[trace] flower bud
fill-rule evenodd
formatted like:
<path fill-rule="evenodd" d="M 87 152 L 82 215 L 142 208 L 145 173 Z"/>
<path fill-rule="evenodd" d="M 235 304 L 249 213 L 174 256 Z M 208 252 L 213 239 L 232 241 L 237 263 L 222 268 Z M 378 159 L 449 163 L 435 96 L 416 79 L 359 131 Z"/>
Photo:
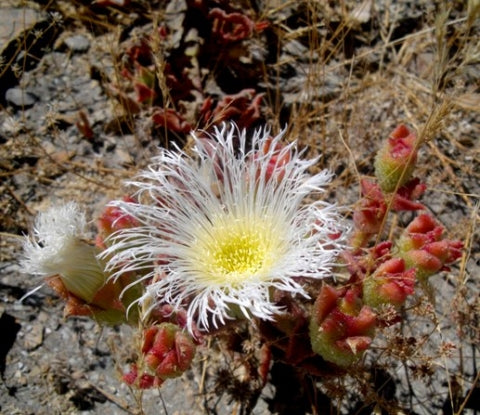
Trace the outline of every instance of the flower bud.
<path fill-rule="evenodd" d="M 372 181 L 364 179 L 361 180 L 361 188 L 362 198 L 353 213 L 353 219 L 355 226 L 354 232 L 351 238 L 351 245 L 356 248 L 365 246 L 372 235 L 378 234 L 381 230 L 384 223 L 387 212 L 388 205 L 387 201 L 390 198 L 390 208 L 395 211 L 411 211 L 424 209 L 423 204 L 413 201 L 422 195 L 426 187 L 415 178 L 396 190 L 395 194 L 387 195 L 387 199 L 378 184 Z"/>
<path fill-rule="evenodd" d="M 406 270 L 404 260 L 399 258 L 392 258 L 383 263 L 376 269 L 372 275 L 366 277 L 363 283 L 363 299 L 365 303 L 373 308 L 377 308 L 386 304 L 391 304 L 399 308 L 405 301 L 407 296 L 413 294 L 415 281 L 415 269 L 413 268 Z"/>
<path fill-rule="evenodd" d="M 189 334 L 176 325 L 171 323 L 160 323 L 145 330 L 143 334 L 142 357 L 140 360 L 145 368 L 145 371 L 139 375 L 138 370 L 138 365 L 133 365 L 130 372 L 124 375 L 123 379 L 130 385 L 136 385 L 141 389 L 143 389 L 160 386 L 166 379 L 180 376 L 184 372 L 189 368 L 195 354 L 195 344 Z"/>
<path fill-rule="evenodd" d="M 117 206 L 107 205 L 100 216 L 97 221 L 98 235 L 96 241 L 97 246 L 105 250 L 105 239 L 116 231 L 133 227 L 138 225 L 138 221 L 134 218 L 124 212 Z M 127 196 L 122 199 L 129 203 L 135 203 L 134 199 L 128 196 Z"/>
<path fill-rule="evenodd" d="M 361 183 L 362 194 L 363 196 L 358 207 L 354 210 L 353 218 L 356 230 L 366 234 L 375 234 L 380 230 L 386 214 L 387 206 L 382 193 L 378 186 L 373 182 L 366 180 L 362 180 Z"/>
<path fill-rule="evenodd" d="M 28 273 L 44 276 L 47 284 L 66 301 L 64 316 L 79 315 L 90 316 L 99 322 L 113 324 L 126 322 L 126 307 L 141 296 L 140 292 L 134 292 L 135 288 L 130 288 L 126 293 L 124 303 L 120 298 L 124 288 L 132 282 L 129 276 L 125 275 L 115 280 L 109 280 L 109 275 L 105 270 L 104 262 L 98 258 L 99 249 L 84 240 L 84 229 L 86 225 L 85 216 L 73 202 L 63 206 L 53 208 L 39 215 L 35 223 L 33 237 L 26 239 L 24 246 L 25 257 L 23 264 Z M 134 322 L 137 317 L 133 310 L 129 318 Z"/>
<path fill-rule="evenodd" d="M 310 337 L 313 351 L 327 361 L 334 363 L 339 366 L 345 367 L 349 366 L 358 360 L 369 346 L 373 335 L 376 323 L 376 314 L 367 306 L 363 305 L 358 293 L 353 289 L 343 292 L 325 284 L 321 290 L 314 306 L 310 323 Z"/>
<path fill-rule="evenodd" d="M 135 364 L 131 366 L 130 371 L 123 375 L 123 381 L 129 385 L 135 385 L 140 389 L 144 389 L 157 388 L 161 386 L 164 381 L 158 377 L 147 373 L 143 373 L 139 378 L 138 373 L 138 368 Z"/>
<path fill-rule="evenodd" d="M 39 215 L 36 220 L 33 237 L 25 239 L 23 265 L 27 272 L 46 277 L 59 275 L 65 288 L 72 294 L 88 303 L 92 302 L 99 289 L 105 284 L 107 277 L 104 271 L 103 263 L 97 259 L 97 249 L 83 240 L 83 235 L 86 224 L 85 216 L 73 202 L 63 206 L 53 208 Z"/>
<path fill-rule="evenodd" d="M 378 152 L 374 164 L 376 177 L 382 190 L 387 193 L 391 193 L 397 188 L 408 182 L 413 172 L 417 158 L 416 141 L 416 135 L 403 125 L 399 125 L 391 134 L 387 141 Z"/>
<path fill-rule="evenodd" d="M 145 356 L 144 360 L 148 368 L 158 376 L 163 379 L 177 377 L 189 368 L 195 354 L 195 346 L 191 337 L 176 325 L 171 323 L 162 323 L 159 325 L 153 326 L 146 330 L 144 334 L 144 342 L 141 353 Z"/>
<path fill-rule="evenodd" d="M 445 266 L 457 260 L 462 254 L 463 243 L 460 241 L 454 241 L 441 238 L 444 230 L 435 220 L 428 215 L 424 214 L 414 219 L 408 226 L 397 241 L 396 248 L 400 257 L 404 259 L 406 268 L 415 267 L 418 279 L 423 281 L 430 276 L 445 268 Z"/>

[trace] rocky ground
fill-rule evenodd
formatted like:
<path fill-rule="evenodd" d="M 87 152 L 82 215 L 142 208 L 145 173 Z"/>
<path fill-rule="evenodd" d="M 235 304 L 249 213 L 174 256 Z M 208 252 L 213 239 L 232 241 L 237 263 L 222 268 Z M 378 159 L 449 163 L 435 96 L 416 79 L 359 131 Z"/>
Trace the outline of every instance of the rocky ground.
<path fill-rule="evenodd" d="M 418 174 L 429 186 L 424 202 L 448 230 L 450 237 L 465 241 L 465 256 L 452 270 L 435 277 L 436 305 L 421 298 L 420 313 L 406 316 L 404 323 L 379 335 L 366 362 L 382 361 L 382 375 L 371 372 L 317 383 L 318 400 L 329 395 L 321 413 L 372 413 L 376 403 L 361 390 L 366 381 L 389 386 L 378 396 L 396 403 L 391 413 L 443 414 L 480 412 L 479 381 L 480 307 L 479 205 L 480 63 L 478 13 L 474 16 L 475 3 L 406 1 L 320 2 L 246 2 L 244 7 L 258 24 L 249 38 L 234 45 L 220 60 L 204 46 L 210 43 L 196 17 L 203 7 L 223 6 L 224 2 L 144 1 L 40 1 L 36 2 L 8 0 L 0 3 L 0 182 L 1 196 L 0 343 L 0 412 L 6 414 L 235 414 L 247 411 L 219 385 L 214 368 L 231 364 L 210 344 L 197 360 L 196 368 L 158 390 L 137 393 L 120 381 L 136 340 L 132 328 L 101 328 L 84 318 L 62 319 L 62 301 L 45 287 L 22 299 L 41 282 L 23 273 L 18 263 L 23 237 L 29 230 L 36 213 L 60 201 L 77 200 L 93 219 L 109 199 L 122 196 L 122 181 L 148 162 L 158 146 L 185 145 L 190 127 L 206 125 L 199 115 L 206 96 L 214 96 L 219 102 L 226 96 L 242 92 L 254 104 L 235 101 L 239 109 L 232 117 L 252 127 L 267 122 L 276 127 L 289 123 L 288 137 L 308 146 L 311 154 L 322 154 L 319 168 L 328 167 L 338 174 L 328 197 L 349 207 L 358 197 L 358 177 L 372 174 L 372 159 L 379 142 L 401 121 L 430 136 L 421 151 Z M 121 60 L 136 41 L 164 24 L 168 30 L 157 55 L 176 68 L 166 82 L 192 84 L 195 92 L 163 99 L 162 104 L 180 103 L 173 124 L 155 123 L 155 109 L 138 100 L 135 88 L 121 72 Z M 286 387 L 276 376 L 286 376 L 278 367 L 250 413 L 304 414 L 314 413 L 300 382 Z M 395 339 L 409 354 L 383 356 Z M 184 79 L 178 67 L 190 68 Z"/>

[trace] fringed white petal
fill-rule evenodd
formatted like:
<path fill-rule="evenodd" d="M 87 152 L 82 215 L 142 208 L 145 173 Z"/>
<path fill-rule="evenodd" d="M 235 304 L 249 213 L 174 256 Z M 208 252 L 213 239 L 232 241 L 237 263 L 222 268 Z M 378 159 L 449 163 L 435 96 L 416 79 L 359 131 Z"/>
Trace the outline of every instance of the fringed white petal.
<path fill-rule="evenodd" d="M 136 196 L 141 203 L 118 201 L 113 204 L 139 222 L 139 226 L 121 230 L 109 237 L 107 250 L 102 254 L 104 258 L 109 258 L 108 269 L 116 276 L 133 271 L 155 281 L 148 286 L 145 298 L 155 298 L 158 303 L 168 303 L 175 307 L 186 309 L 190 331 L 194 323 L 203 330 L 221 325 L 237 315 L 235 309 L 248 318 L 272 319 L 282 310 L 270 298 L 271 288 L 307 296 L 298 279 L 307 277 L 317 279 L 331 276 L 331 269 L 338 253 L 340 240 L 332 241 L 329 236 L 342 230 L 341 219 L 335 206 L 322 201 L 308 202 L 306 198 L 313 199 L 321 193 L 333 175 L 327 170 L 312 176 L 308 172 L 317 160 L 303 160 L 294 143 L 278 149 L 283 133 L 272 139 L 266 129 L 256 131 L 249 144 L 245 131 L 240 131 L 234 126 L 225 125 L 216 131 L 211 141 L 195 137 L 194 156 L 190 157 L 182 152 L 165 150 L 153 160 L 152 165 L 130 184 L 137 189 Z M 278 177 L 272 177 L 272 165 L 279 173 Z"/>

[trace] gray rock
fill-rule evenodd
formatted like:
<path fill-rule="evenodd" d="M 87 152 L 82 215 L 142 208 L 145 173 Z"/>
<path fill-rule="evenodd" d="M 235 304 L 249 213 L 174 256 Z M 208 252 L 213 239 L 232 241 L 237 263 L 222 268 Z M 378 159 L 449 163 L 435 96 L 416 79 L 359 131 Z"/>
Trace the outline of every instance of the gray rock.
<path fill-rule="evenodd" d="M 86 36 L 82 35 L 76 35 L 68 37 L 64 40 L 64 44 L 73 52 L 82 53 L 88 51 L 88 50 L 90 46 L 90 42 L 88 38 Z"/>
<path fill-rule="evenodd" d="M 38 99 L 35 95 L 17 87 L 15 87 L 7 90 L 5 94 L 5 98 L 8 103 L 15 107 L 20 108 L 29 108 L 33 106 Z"/>
<path fill-rule="evenodd" d="M 31 26 L 42 18 L 42 14 L 37 10 L 10 6 L 4 4 L 0 6 L 0 50 L 9 43 L 9 41 L 19 35 L 22 31 L 31 27 Z"/>

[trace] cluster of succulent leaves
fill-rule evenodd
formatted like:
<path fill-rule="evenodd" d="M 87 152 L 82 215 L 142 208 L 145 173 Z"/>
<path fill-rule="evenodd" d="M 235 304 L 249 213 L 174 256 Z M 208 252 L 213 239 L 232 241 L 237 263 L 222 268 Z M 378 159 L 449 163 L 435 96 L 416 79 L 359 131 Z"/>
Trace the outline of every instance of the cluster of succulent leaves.
<path fill-rule="evenodd" d="M 171 137 L 182 138 L 194 129 L 207 129 L 226 120 L 233 121 L 241 128 L 249 128 L 259 124 L 262 117 L 261 108 L 264 92 L 259 90 L 259 82 L 265 77 L 264 68 L 275 48 L 262 48 L 251 50 L 252 39 L 260 37 L 268 38 L 268 45 L 275 44 L 274 34 L 267 21 L 259 20 L 251 8 L 243 8 L 241 3 L 206 1 L 188 1 L 183 4 L 184 9 L 173 12 L 167 8 L 161 21 L 144 27 L 139 33 L 133 33 L 124 41 L 117 57 L 120 75 L 111 85 L 111 92 L 130 115 L 147 113 L 155 129 Z"/>
<path fill-rule="evenodd" d="M 400 125 L 391 133 L 378 153 L 375 164 L 376 180 L 362 180 L 362 197 L 353 211 L 353 227 L 348 244 L 338 261 L 338 272 L 344 276 L 338 281 L 304 281 L 312 300 L 305 300 L 277 290 L 272 291 L 272 300 L 284 310 L 272 321 L 256 319 L 255 323 L 243 320 L 235 320 L 208 332 L 187 333 L 185 311 L 166 305 L 155 306 L 149 317 L 147 326 L 142 333 L 143 344 L 139 360 L 124 377 L 128 383 L 140 388 L 158 387 L 169 378 L 181 375 L 192 364 L 197 347 L 208 337 L 222 344 L 222 350 L 238 359 L 239 364 L 246 369 L 248 376 L 242 388 L 234 388 L 245 392 L 243 397 L 231 391 L 237 399 L 255 400 L 269 378 L 270 368 L 279 362 L 292 368 L 298 373 L 314 377 L 346 373 L 357 365 L 374 340 L 375 334 L 379 328 L 390 326 L 402 321 L 401 311 L 407 301 L 418 289 L 430 292 L 428 279 L 458 259 L 462 253 L 462 242 L 443 238 L 443 228 L 429 214 L 419 213 L 400 232 L 389 238 L 383 231 L 391 213 L 425 211 L 425 207 L 417 200 L 426 189 L 425 185 L 412 176 L 417 155 L 418 139 L 407 127 Z M 102 246 L 104 238 L 116 230 L 134 226 L 134 220 L 113 207 L 108 207 L 100 218 L 98 246 Z M 233 375 L 231 381 L 236 384 L 240 381 Z M 246 338 L 252 347 L 245 349 Z"/>

